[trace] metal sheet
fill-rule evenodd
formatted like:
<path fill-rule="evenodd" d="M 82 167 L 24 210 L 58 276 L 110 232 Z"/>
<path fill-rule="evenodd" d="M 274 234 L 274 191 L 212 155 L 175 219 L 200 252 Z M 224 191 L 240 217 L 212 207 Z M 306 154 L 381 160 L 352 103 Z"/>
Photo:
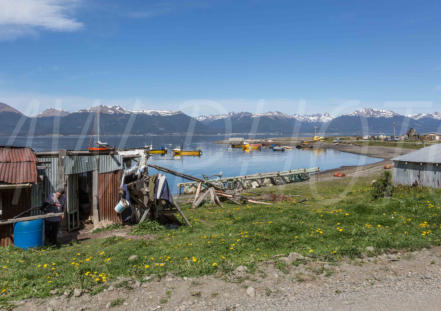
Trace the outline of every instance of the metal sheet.
<path fill-rule="evenodd" d="M 25 147 L 0 147 L 0 162 L 37 162 L 37 158 L 33 150 L 29 148 Z"/>
<path fill-rule="evenodd" d="M 95 156 L 78 156 L 74 155 L 76 156 L 65 156 L 63 159 L 64 173 L 67 175 L 73 174 L 77 174 L 89 172 L 95 170 L 97 166 Z"/>
<path fill-rule="evenodd" d="M 38 157 L 39 165 L 46 167 L 44 170 L 40 170 L 44 177 L 43 185 L 39 186 L 44 189 L 40 189 L 42 198 L 42 199 L 46 199 L 49 195 L 55 191 L 59 184 L 58 165 L 58 161 L 59 163 L 58 157 Z M 38 206 L 39 202 L 42 202 L 39 198 L 38 194 L 34 193 L 32 196 L 32 206 Z"/>
<path fill-rule="evenodd" d="M 37 159 L 32 149 L 28 148 L 0 147 L 0 183 L 16 184 L 25 183 L 37 183 L 37 176 L 36 165 Z"/>
<path fill-rule="evenodd" d="M 410 185 L 408 186 L 416 185 L 435 188 L 441 188 L 441 165 L 431 164 L 421 164 L 409 162 L 405 162 L 395 161 L 394 164 L 393 175 L 393 179 L 395 184 L 404 185 Z"/>
<path fill-rule="evenodd" d="M 118 202 L 121 176 L 121 171 L 113 171 L 115 172 L 103 173 L 99 174 L 98 179 L 99 184 L 98 189 L 98 200 L 99 215 L 100 221 L 105 220 L 111 221 L 117 223 L 121 223 L 121 219 L 119 215 L 115 212 L 114 208 Z"/>
<path fill-rule="evenodd" d="M 422 163 L 433 163 L 431 164 L 441 163 L 441 144 L 436 144 L 429 147 L 423 148 L 419 150 L 400 156 L 393 159 L 395 161 L 407 162 Z"/>
<path fill-rule="evenodd" d="M 99 155 L 99 173 L 105 173 L 112 172 L 114 171 L 123 169 L 123 159 L 121 155 Z"/>

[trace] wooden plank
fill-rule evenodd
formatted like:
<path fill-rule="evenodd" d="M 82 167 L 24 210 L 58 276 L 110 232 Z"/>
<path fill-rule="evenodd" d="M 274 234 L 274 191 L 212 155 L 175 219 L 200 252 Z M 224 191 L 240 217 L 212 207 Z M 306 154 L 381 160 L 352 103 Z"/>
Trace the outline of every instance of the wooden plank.
<path fill-rule="evenodd" d="M 176 202 L 173 202 L 174 205 L 180 214 L 183 218 L 187 225 L 191 227 L 192 226 L 191 224 L 179 206 Z"/>
<path fill-rule="evenodd" d="M 195 208 L 195 204 L 198 198 L 202 187 L 202 183 L 200 182 L 199 182 L 196 192 L 195 196 L 193 201 L 192 208 Z"/>
<path fill-rule="evenodd" d="M 26 221 L 41 219 L 44 219 L 52 217 L 60 216 L 64 215 L 64 212 L 59 212 L 61 213 L 51 213 L 40 215 L 31 216 L 27 217 L 23 217 L 14 219 L 9 219 L 4 221 L 0 221 L 0 225 L 4 225 L 11 224 L 19 222 Z"/>
<path fill-rule="evenodd" d="M 32 187 L 32 184 L 28 183 L 26 184 L 4 184 L 0 185 L 0 190 L 14 189 L 21 188 L 28 188 Z"/>
<path fill-rule="evenodd" d="M 92 215 L 93 223 L 96 224 L 99 222 L 98 200 L 98 187 L 99 182 L 98 169 L 97 169 L 93 171 L 92 176 Z"/>
<path fill-rule="evenodd" d="M 209 185 L 219 190 L 223 190 L 223 187 L 220 186 L 215 184 L 212 182 L 201 179 L 193 176 L 175 171 L 174 171 L 170 169 L 155 165 L 151 164 L 148 164 L 148 166 L 160 171 L 162 171 L 176 176 L 181 177 L 185 179 L 190 180 L 197 182 L 201 182 L 201 183 Z"/>
<path fill-rule="evenodd" d="M 194 208 L 199 207 L 202 203 L 207 197 L 209 195 L 209 191 L 207 190 L 206 192 L 199 196 L 198 200 L 195 202 L 194 207 Z"/>

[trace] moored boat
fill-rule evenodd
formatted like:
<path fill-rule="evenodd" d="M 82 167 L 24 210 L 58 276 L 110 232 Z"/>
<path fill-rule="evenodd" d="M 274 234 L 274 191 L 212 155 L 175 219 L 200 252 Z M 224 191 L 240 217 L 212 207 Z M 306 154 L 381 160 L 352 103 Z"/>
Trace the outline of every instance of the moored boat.
<path fill-rule="evenodd" d="M 162 148 L 160 149 L 153 149 L 149 150 L 149 154 L 153 154 L 166 155 L 168 151 L 168 149 L 166 148 Z"/>
<path fill-rule="evenodd" d="M 176 148 L 174 149 L 173 150 L 173 155 L 176 156 L 200 156 L 202 155 L 202 151 L 200 149 L 194 150 L 181 150 L 180 148 Z"/>
<path fill-rule="evenodd" d="M 278 152 L 283 152 L 287 149 L 285 147 L 279 146 L 274 146 L 272 149 L 273 151 Z"/>
<path fill-rule="evenodd" d="M 262 146 L 262 144 L 245 143 L 242 146 L 242 150 L 248 152 L 251 150 L 261 150 Z"/>

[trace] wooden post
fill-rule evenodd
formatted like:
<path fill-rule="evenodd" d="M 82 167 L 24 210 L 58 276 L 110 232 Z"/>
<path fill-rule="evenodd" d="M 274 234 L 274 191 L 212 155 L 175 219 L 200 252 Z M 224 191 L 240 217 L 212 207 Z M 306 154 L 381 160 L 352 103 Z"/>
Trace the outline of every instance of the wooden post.
<path fill-rule="evenodd" d="M 55 185 L 56 188 L 55 191 L 60 187 L 66 188 L 67 182 L 66 183 L 66 178 L 64 172 L 64 158 L 67 154 L 67 151 L 64 149 L 60 149 L 58 153 L 58 185 Z M 67 212 L 67 206 L 68 202 L 65 202 L 64 213 L 64 217 L 62 221 L 61 220 L 62 227 L 67 227 L 67 219 L 69 216 Z"/>
<path fill-rule="evenodd" d="M 99 220 L 99 212 L 98 208 L 99 204 L 99 200 L 98 196 L 99 192 L 99 156 L 96 156 L 96 169 L 93 171 L 92 176 L 92 217 L 94 225 L 98 224 Z"/>
<path fill-rule="evenodd" d="M 187 225 L 191 227 L 192 226 L 191 224 L 179 206 L 176 202 L 173 202 L 173 203 L 180 214 L 183 218 Z"/>
<path fill-rule="evenodd" d="M 195 204 L 199 196 L 201 190 L 202 184 L 202 182 L 199 182 L 197 188 L 196 192 L 192 206 L 192 208 L 195 208 L 196 207 Z"/>

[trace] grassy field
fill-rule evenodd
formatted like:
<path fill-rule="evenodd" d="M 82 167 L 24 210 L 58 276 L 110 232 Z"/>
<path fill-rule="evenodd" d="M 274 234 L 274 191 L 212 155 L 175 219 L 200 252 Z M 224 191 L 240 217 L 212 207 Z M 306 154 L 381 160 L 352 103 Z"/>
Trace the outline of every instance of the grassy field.
<path fill-rule="evenodd" d="M 277 255 L 295 252 L 323 260 L 338 261 L 345 257 L 356 257 L 364 253 L 367 246 L 373 246 L 376 253 L 401 249 L 415 249 L 441 244 L 441 191 L 435 190 L 408 188 L 396 188 L 392 197 L 372 200 L 370 193 L 370 179 L 359 179 L 349 188 L 345 179 L 318 183 L 291 185 L 280 192 L 290 195 L 288 201 L 275 203 L 271 206 L 253 205 L 225 205 L 225 209 L 204 207 L 195 210 L 186 208 L 185 211 L 194 228 L 184 227 L 174 230 L 167 230 L 153 222 L 135 227 L 134 234 L 154 234 L 154 240 L 128 240 L 120 238 L 94 239 L 57 248 L 44 248 L 25 251 L 13 248 L 0 248 L 0 305 L 7 306 L 13 301 L 33 297 L 48 297 L 55 288 L 61 293 L 77 288 L 87 289 L 92 293 L 97 293 L 121 276 L 127 276 L 138 279 L 150 274 L 164 275 L 169 272 L 181 276 L 194 276 L 217 273 L 222 274 L 227 273 L 239 265 L 246 265 L 253 271 L 257 263 L 270 259 Z M 276 189 L 266 188 L 258 192 L 267 192 Z M 128 257 L 137 255 L 136 259 L 129 262 Z"/>
<path fill-rule="evenodd" d="M 362 146 L 381 146 L 397 148 L 398 148 L 419 149 L 433 145 L 431 144 L 433 143 L 429 143 L 411 142 L 407 142 L 403 141 L 403 142 L 399 141 L 399 142 L 378 141 L 355 141 L 352 143 Z"/>

